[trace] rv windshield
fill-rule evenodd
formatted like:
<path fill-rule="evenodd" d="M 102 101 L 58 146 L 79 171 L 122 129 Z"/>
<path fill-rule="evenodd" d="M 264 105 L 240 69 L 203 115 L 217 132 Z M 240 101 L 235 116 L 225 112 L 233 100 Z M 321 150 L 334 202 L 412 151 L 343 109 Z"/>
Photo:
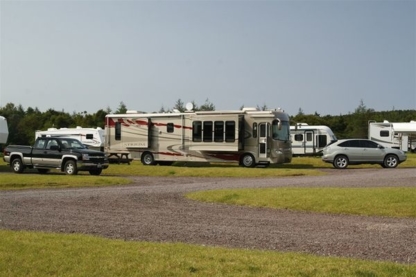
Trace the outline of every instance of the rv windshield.
<path fill-rule="evenodd" d="M 290 126 L 288 121 L 284 121 L 274 120 L 272 124 L 272 135 L 274 140 L 288 141 L 290 138 Z M 280 131 L 279 128 L 279 121 L 280 123 Z"/>

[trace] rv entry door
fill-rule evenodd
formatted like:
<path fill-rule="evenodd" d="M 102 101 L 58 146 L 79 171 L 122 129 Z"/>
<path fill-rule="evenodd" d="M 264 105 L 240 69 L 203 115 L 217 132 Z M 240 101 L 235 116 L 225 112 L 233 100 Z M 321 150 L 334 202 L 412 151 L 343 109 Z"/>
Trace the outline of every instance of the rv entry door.
<path fill-rule="evenodd" d="M 268 156 L 268 139 L 269 133 L 268 135 L 269 129 L 268 123 L 260 123 L 259 126 L 259 158 L 267 158 Z"/>
<path fill-rule="evenodd" d="M 305 154 L 311 154 L 315 152 L 314 134 L 314 132 L 312 131 L 305 131 L 304 142 L 304 150 Z"/>

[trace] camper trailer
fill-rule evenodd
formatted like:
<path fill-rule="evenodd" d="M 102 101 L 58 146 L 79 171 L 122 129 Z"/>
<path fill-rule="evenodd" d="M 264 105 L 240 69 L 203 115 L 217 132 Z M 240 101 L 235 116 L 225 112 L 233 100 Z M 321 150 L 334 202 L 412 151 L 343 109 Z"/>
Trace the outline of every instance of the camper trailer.
<path fill-rule="evenodd" d="M 5 144 L 7 141 L 9 132 L 8 129 L 7 121 L 5 117 L 1 116 L 0 117 L 0 144 Z"/>
<path fill-rule="evenodd" d="M 289 115 L 280 109 L 276 110 L 260 111 L 254 108 L 245 108 L 241 110 L 219 111 L 194 111 L 187 105 L 188 112 L 160 113 L 144 113 L 129 111 L 125 114 L 110 114 L 106 116 L 105 141 L 105 150 L 109 156 L 126 153 L 130 159 L 139 160 L 145 165 L 168 165 L 176 161 L 209 162 L 238 162 L 241 166 L 250 167 L 273 164 L 290 163 L 292 158 L 291 145 L 289 134 Z"/>
<path fill-rule="evenodd" d="M 368 139 L 372 140 L 381 144 L 386 147 L 396 148 L 405 151 L 410 151 L 415 152 L 416 148 L 416 121 L 404 122 L 390 122 L 385 120 L 382 122 L 369 121 L 368 132 Z"/>
<path fill-rule="evenodd" d="M 309 125 L 306 123 L 298 123 L 295 125 L 290 127 L 291 136 L 292 144 L 292 149 L 293 155 L 320 155 L 324 147 L 330 143 L 336 141 L 337 139 L 333 132 L 328 126 L 318 125 Z"/>
<path fill-rule="evenodd" d="M 35 131 L 35 138 L 42 137 L 58 137 L 73 138 L 78 140 L 89 148 L 93 150 L 97 150 L 104 151 L 104 131 L 101 127 L 93 128 L 83 128 L 78 126 L 75 128 L 49 128 L 45 131 Z"/>

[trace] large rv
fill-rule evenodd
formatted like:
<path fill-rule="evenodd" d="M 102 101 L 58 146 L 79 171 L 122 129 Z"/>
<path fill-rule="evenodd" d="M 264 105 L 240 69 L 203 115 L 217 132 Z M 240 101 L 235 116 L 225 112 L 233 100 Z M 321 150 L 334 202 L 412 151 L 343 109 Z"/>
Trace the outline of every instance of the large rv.
<path fill-rule="evenodd" d="M 101 127 L 93 128 L 85 128 L 78 126 L 75 128 L 49 128 L 45 131 L 35 131 L 35 139 L 39 137 L 58 137 L 73 138 L 78 140 L 89 148 L 94 150 L 98 150 L 103 151 L 104 149 L 104 131 Z"/>
<path fill-rule="evenodd" d="M 337 139 L 332 130 L 328 126 L 320 125 L 309 125 L 306 123 L 298 123 L 290 128 L 292 143 L 292 149 L 293 155 L 320 155 L 324 147 L 330 143 L 336 141 Z"/>
<path fill-rule="evenodd" d="M 381 144 L 386 147 L 396 148 L 405 151 L 409 151 L 416 152 L 416 121 L 404 122 L 390 122 L 385 120 L 382 122 L 369 121 L 368 132 L 368 139 L 372 140 Z"/>
<path fill-rule="evenodd" d="M 245 108 L 241 110 L 229 111 L 192 111 L 181 113 L 151 113 L 129 112 L 125 114 L 110 114 L 106 116 L 105 141 L 105 151 L 110 155 L 127 153 L 130 159 L 139 160 L 145 165 L 167 165 L 177 161 L 210 162 L 236 162 L 245 167 L 253 167 L 257 165 L 264 165 L 286 163 L 290 163 L 292 156 L 291 148 L 289 116 L 281 110 L 260 111 L 254 108 Z"/>
<path fill-rule="evenodd" d="M 5 117 L 1 116 L 0 117 L 0 144 L 5 144 L 7 141 L 9 132 L 8 129 L 7 121 Z"/>

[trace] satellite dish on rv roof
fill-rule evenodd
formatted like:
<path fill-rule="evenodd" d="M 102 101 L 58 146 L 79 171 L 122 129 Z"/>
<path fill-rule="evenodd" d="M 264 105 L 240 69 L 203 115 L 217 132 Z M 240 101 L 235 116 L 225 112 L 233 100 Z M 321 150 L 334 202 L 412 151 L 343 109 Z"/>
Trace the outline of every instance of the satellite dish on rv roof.
<path fill-rule="evenodd" d="M 193 104 L 190 102 L 188 102 L 185 107 L 187 109 L 185 110 L 189 112 L 193 110 Z"/>

